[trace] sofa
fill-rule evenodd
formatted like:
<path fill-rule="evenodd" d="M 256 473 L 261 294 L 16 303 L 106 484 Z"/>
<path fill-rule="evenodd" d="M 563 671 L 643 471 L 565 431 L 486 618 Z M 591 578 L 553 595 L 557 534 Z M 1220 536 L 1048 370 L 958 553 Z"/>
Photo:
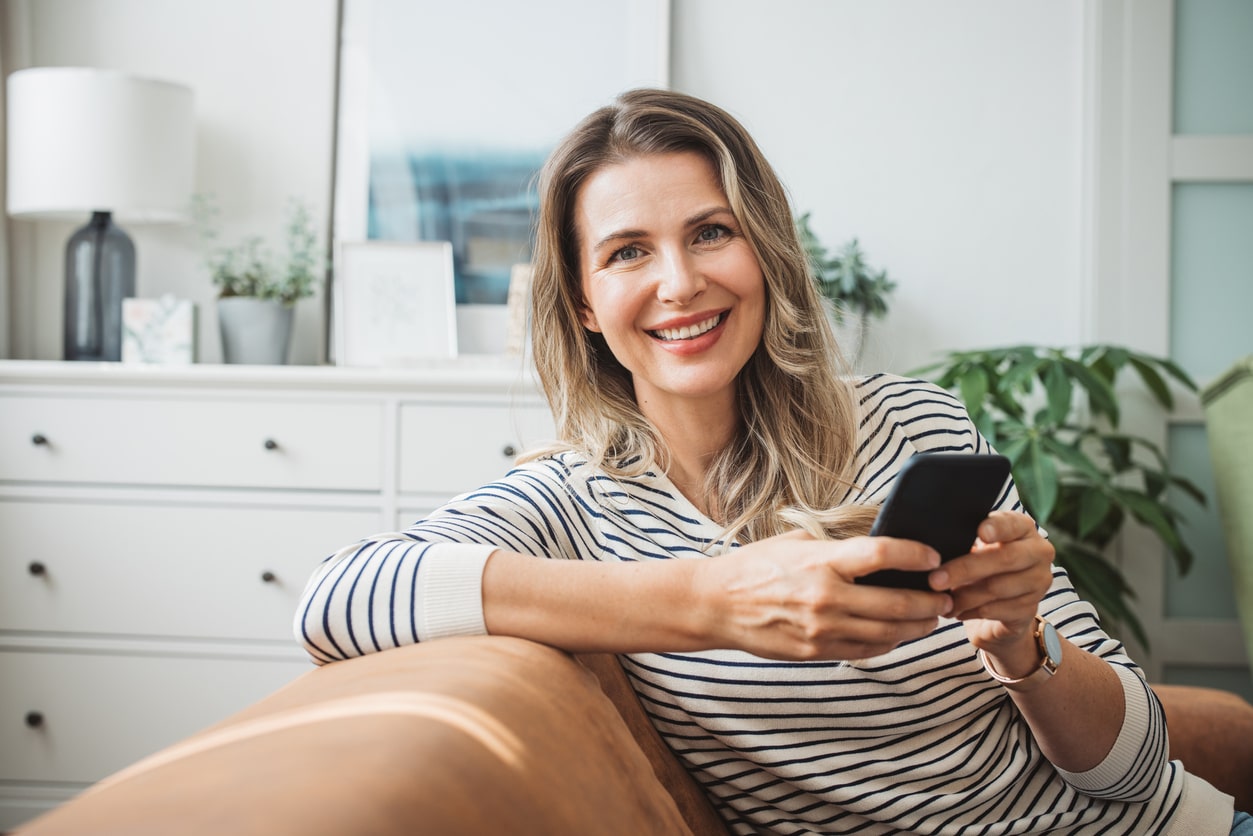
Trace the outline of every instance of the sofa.
<path fill-rule="evenodd" d="M 266 834 L 389 836 L 419 832 L 451 836 L 494 833 L 725 836 L 727 831 L 710 803 L 652 728 L 615 657 L 608 655 L 575 656 L 525 640 L 503 637 L 444 639 L 317 668 L 232 717 L 116 773 L 16 831 L 24 836 L 63 834 Z M 1253 797 L 1253 706 L 1232 694 L 1204 688 L 1161 686 L 1158 692 L 1166 708 L 1172 755 L 1250 808 Z"/>

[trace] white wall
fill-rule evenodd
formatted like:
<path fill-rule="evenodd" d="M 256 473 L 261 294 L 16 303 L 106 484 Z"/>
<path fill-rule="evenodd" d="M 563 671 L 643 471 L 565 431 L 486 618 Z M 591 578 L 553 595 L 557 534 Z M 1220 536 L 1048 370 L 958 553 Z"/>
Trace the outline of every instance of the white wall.
<path fill-rule="evenodd" d="M 1072 343 L 1081 340 L 1084 305 L 1081 201 L 1083 15 L 1080 0 L 672 0 L 672 87 L 713 99 L 743 119 L 787 183 L 799 211 L 811 210 L 814 229 L 830 247 L 858 235 L 873 265 L 884 267 L 900 283 L 889 318 L 877 326 L 862 366 L 902 371 L 931 359 L 942 349 L 1025 341 Z M 326 217 L 331 174 L 335 1 L 319 0 L 0 0 L 8 12 L 20 4 L 31 23 L 31 65 L 80 64 L 132 70 L 188 83 L 196 90 L 199 134 L 198 188 L 218 194 L 231 232 L 279 233 L 287 196 L 304 196 Z M 61 250 L 72 225 L 13 223 L 15 264 L 33 247 L 32 268 L 14 276 L 13 357 L 59 358 Z M 210 287 L 191 231 L 133 227 L 139 254 L 139 293 L 174 292 L 201 304 L 201 360 L 220 358 Z M 292 361 L 306 363 L 321 358 L 321 300 L 301 303 Z"/>
<path fill-rule="evenodd" d="M 222 235 L 227 242 L 247 234 L 262 234 L 281 250 L 284 215 L 290 198 L 304 199 L 313 209 L 321 229 L 326 229 L 330 203 L 337 3 L 330 0 L 3 0 L 4 22 L 26 27 L 25 66 L 89 66 L 122 70 L 188 84 L 194 91 L 197 122 L 197 190 L 215 195 L 223 214 Z M 61 311 L 64 244 L 76 224 L 13 221 L 12 357 L 58 360 L 61 356 Z M 127 226 L 137 248 L 137 295 L 156 296 L 167 292 L 196 301 L 199 308 L 200 359 L 217 363 L 221 357 L 214 304 L 215 293 L 201 259 L 202 251 L 193 227 Z M 323 354 L 322 299 L 299 303 L 290 362 L 315 364 Z M 18 69 L 6 55 L 6 73 Z"/>
<path fill-rule="evenodd" d="M 872 265 L 885 268 L 898 283 L 889 317 L 875 327 L 861 366 L 904 371 L 934 359 L 940 350 L 1025 342 L 1074 343 L 1082 339 L 1081 178 L 1083 16 L 1080 0 L 786 0 L 674 0 L 672 86 L 717 102 L 742 119 L 789 188 L 798 211 L 812 211 L 812 227 L 828 248 L 858 236 Z"/>

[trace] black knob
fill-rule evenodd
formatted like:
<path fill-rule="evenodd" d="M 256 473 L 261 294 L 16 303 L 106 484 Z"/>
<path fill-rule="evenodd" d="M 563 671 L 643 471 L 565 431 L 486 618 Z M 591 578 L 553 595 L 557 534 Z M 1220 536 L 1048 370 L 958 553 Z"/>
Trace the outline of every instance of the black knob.
<path fill-rule="evenodd" d="M 33 561 L 28 564 L 28 571 L 31 576 L 45 576 L 47 573 L 47 568 L 45 564 L 39 561 Z"/>
<path fill-rule="evenodd" d="M 517 451 L 515 446 L 511 444 L 506 444 L 502 450 L 502 454 L 507 457 L 513 457 L 517 455 Z"/>
<path fill-rule="evenodd" d="M 32 710 L 27 712 L 24 719 L 25 725 L 32 729 L 38 729 L 43 727 L 45 722 L 44 716 L 41 712 Z"/>
<path fill-rule="evenodd" d="M 278 449 L 279 445 L 278 442 L 270 438 L 266 438 L 263 444 L 264 448 L 271 451 Z"/>
<path fill-rule="evenodd" d="M 277 581 L 277 576 L 271 571 L 266 570 L 261 575 L 261 580 L 266 583 L 273 583 Z"/>
<path fill-rule="evenodd" d="M 31 444 L 38 446 L 45 446 L 49 445 L 49 441 L 47 437 L 41 433 L 34 433 L 31 438 Z"/>

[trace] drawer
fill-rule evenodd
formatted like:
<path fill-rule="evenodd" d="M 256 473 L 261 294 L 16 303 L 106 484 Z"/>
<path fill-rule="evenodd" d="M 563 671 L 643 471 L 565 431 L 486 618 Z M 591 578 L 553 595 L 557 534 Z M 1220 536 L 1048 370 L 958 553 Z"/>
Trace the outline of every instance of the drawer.
<path fill-rule="evenodd" d="M 448 497 L 477 487 L 498 478 L 508 471 L 519 452 L 538 443 L 549 441 L 554 437 L 553 419 L 547 407 L 502 404 L 403 404 L 400 413 L 400 449 L 399 490 L 408 493 L 431 493 Z"/>
<path fill-rule="evenodd" d="M 303 660 L 215 659 L 76 653 L 34 653 L 7 651 L 0 656 L 0 779 L 39 782 L 92 782 L 228 717 L 313 667 Z"/>
<path fill-rule="evenodd" d="M 379 403 L 306 400 L 231 400 L 199 398 L 56 396 L 0 395 L 0 480 L 223 487 L 379 490 L 382 484 L 383 408 Z"/>
<path fill-rule="evenodd" d="M 300 593 L 319 562 L 333 551 L 387 527 L 376 509 L 140 505 L 0 499 L 0 629 L 45 632 L 293 641 L 291 626 Z"/>

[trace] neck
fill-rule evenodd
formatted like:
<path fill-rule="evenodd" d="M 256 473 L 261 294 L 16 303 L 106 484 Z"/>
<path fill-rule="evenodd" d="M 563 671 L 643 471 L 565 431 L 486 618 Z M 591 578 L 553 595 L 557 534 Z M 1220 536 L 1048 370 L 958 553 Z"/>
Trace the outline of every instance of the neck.
<path fill-rule="evenodd" d="M 666 474 L 673 484 L 700 510 L 708 516 L 717 504 L 707 492 L 706 477 L 713 459 L 734 440 L 740 419 L 733 398 L 717 404 L 706 401 L 667 403 L 666 408 L 660 409 L 645 402 L 640 403 L 641 410 L 659 431 L 669 453 L 669 460 Z"/>

